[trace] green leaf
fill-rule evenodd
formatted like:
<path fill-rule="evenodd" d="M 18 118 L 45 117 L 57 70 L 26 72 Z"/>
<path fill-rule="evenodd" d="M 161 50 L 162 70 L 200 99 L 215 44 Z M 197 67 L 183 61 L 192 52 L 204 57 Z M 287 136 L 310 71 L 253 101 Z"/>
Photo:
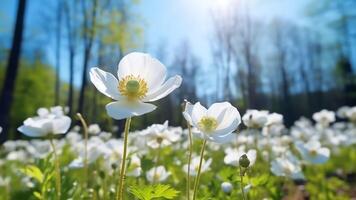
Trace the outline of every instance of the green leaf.
<path fill-rule="evenodd" d="M 169 185 L 158 184 L 160 185 L 150 186 L 132 186 L 129 188 L 129 192 L 135 196 L 137 198 L 141 200 L 151 200 L 157 198 L 172 199 L 178 195 L 179 193 L 180 192 L 176 190 Z"/>
<path fill-rule="evenodd" d="M 39 192 L 35 191 L 33 194 L 36 198 L 41 199 L 39 200 L 43 199 L 41 194 Z"/>
<path fill-rule="evenodd" d="M 43 181 L 43 177 L 44 177 L 40 169 L 37 167 L 33 165 L 29 165 L 23 168 L 19 170 L 26 175 L 31 177 L 35 179 L 40 183 L 44 182 Z"/>
<path fill-rule="evenodd" d="M 154 187 L 154 192 L 153 197 L 156 198 L 163 198 L 161 197 L 168 199 L 172 199 L 178 195 L 179 193 L 180 192 L 176 190 L 169 185 L 165 185 L 159 184 Z"/>

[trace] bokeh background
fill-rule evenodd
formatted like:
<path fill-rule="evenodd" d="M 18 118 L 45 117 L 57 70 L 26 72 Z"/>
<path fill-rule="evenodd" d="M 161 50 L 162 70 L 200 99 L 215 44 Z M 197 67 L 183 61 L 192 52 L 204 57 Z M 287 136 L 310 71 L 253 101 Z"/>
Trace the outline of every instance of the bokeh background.
<path fill-rule="evenodd" d="M 356 0 L 183 0 L 177 1 L 153 0 L 0 0 L 0 122 L 3 132 L 0 136 L 1 141 L 22 137 L 15 129 L 28 117 L 36 114 L 37 108 L 57 105 L 68 106 L 68 114 L 74 118 L 76 112 L 81 112 L 89 123 L 98 123 L 107 130 L 120 134 L 123 122 L 110 119 L 106 114 L 104 106 L 111 100 L 99 93 L 88 80 L 88 69 L 96 66 L 116 74 L 118 61 L 126 54 L 133 51 L 146 52 L 157 58 L 166 65 L 170 74 L 180 74 L 184 79 L 181 87 L 169 96 L 157 103 L 158 109 L 152 113 L 133 119 L 133 129 L 139 129 L 153 123 L 162 123 L 167 119 L 171 125 L 184 125 L 181 114 L 181 104 L 185 98 L 192 102 L 199 101 L 206 105 L 219 101 L 229 101 L 240 109 L 242 113 L 248 108 L 265 109 L 283 114 L 287 126 L 303 115 L 310 118 L 311 114 L 324 108 L 334 110 L 343 105 L 356 105 Z"/>

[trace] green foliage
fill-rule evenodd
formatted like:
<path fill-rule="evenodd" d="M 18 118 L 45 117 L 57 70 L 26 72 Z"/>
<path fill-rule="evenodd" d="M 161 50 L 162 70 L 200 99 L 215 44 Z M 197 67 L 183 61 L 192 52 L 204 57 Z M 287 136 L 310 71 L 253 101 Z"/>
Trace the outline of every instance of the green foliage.
<path fill-rule="evenodd" d="M 131 186 L 129 190 L 131 194 L 132 194 L 137 198 L 141 200 L 150 200 L 158 198 L 171 199 L 176 198 L 179 193 L 180 192 L 174 189 L 169 185 L 157 184 L 159 185 L 139 186 Z"/>
<path fill-rule="evenodd" d="M 54 100 L 54 92 L 55 76 L 53 68 L 39 60 L 36 60 L 32 62 L 22 61 L 16 80 L 16 82 L 13 100 L 10 116 L 11 117 L 10 124 L 11 128 L 10 132 L 14 133 L 16 127 L 17 127 L 29 116 L 34 115 L 39 107 L 48 107 L 53 106 Z M 4 65 L 0 65 L 0 71 L 2 75 L 5 70 Z M 3 84 L 4 77 L 0 75 L 0 83 Z"/>
<path fill-rule="evenodd" d="M 39 168 L 34 165 L 29 165 L 24 167 L 23 168 L 19 170 L 26 175 L 35 179 L 40 183 L 44 182 L 43 181 L 43 174 Z"/>

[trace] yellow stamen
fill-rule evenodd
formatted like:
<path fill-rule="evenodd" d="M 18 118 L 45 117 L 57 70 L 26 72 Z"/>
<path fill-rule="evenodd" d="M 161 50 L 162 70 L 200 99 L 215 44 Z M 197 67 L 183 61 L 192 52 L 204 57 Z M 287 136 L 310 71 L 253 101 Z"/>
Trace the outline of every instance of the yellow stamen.
<path fill-rule="evenodd" d="M 146 96 L 148 89 L 148 87 L 146 81 L 138 76 L 128 75 L 130 76 L 127 76 L 121 80 L 120 81 L 118 87 L 119 92 L 124 96 L 125 96 L 130 100 L 138 100 L 142 99 Z"/>
<path fill-rule="evenodd" d="M 202 117 L 200 121 L 198 123 L 199 128 L 204 132 L 208 133 L 216 130 L 216 129 L 218 125 L 217 120 L 215 118 L 206 116 L 204 117 Z"/>

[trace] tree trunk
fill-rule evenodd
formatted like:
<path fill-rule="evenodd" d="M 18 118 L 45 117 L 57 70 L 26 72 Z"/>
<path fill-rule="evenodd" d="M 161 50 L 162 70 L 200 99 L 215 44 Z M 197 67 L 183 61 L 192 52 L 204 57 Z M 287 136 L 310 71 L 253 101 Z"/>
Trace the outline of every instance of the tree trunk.
<path fill-rule="evenodd" d="M 16 20 L 15 27 L 13 35 L 12 45 L 9 56 L 8 61 L 5 78 L 0 103 L 0 125 L 3 129 L 3 133 L 0 136 L 0 143 L 3 143 L 7 138 L 8 129 L 9 125 L 9 118 L 10 110 L 13 98 L 13 94 L 15 87 L 15 83 L 18 70 L 21 51 L 23 33 L 24 27 L 24 23 L 26 7 L 26 0 L 19 0 L 18 3 L 17 15 Z"/>
<path fill-rule="evenodd" d="M 59 105 L 60 103 L 60 64 L 60 59 L 61 55 L 60 51 L 61 39 L 61 19 L 62 5 L 61 0 L 58 1 L 57 10 L 57 22 L 56 41 L 56 73 L 55 92 L 55 105 Z"/>

